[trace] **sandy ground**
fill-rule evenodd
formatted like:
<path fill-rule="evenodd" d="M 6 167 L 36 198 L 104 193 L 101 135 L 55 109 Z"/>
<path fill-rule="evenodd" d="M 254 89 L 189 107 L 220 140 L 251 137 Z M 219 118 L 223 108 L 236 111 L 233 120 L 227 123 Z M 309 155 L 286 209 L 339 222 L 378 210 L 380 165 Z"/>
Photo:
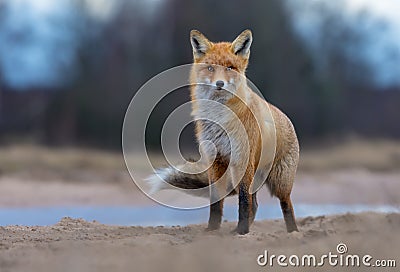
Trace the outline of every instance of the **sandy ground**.
<path fill-rule="evenodd" d="M 266 250 L 271 254 L 279 255 L 284 254 L 288 257 L 296 253 L 300 259 L 306 254 L 314 254 L 318 261 L 323 254 L 338 254 L 336 248 L 339 243 L 345 243 L 349 251 L 342 256 L 357 254 L 362 257 L 367 254 L 372 256 L 371 265 L 377 260 L 394 260 L 399 263 L 400 241 L 400 214 L 385 214 L 364 213 L 356 215 L 350 214 L 334 216 L 298 219 L 300 233 L 289 234 L 285 232 L 282 220 L 255 222 L 249 235 L 241 236 L 230 234 L 235 223 L 224 223 L 221 230 L 210 232 L 204 232 L 205 225 L 191 225 L 183 227 L 127 227 L 109 226 L 77 219 L 64 218 L 57 225 L 45 227 L 20 227 L 16 226 L 0 227 L 0 266 L 2 272 L 16 271 L 221 271 L 395 271 L 399 268 L 345 267 L 330 267 L 327 261 L 324 266 L 315 268 L 303 267 L 295 268 L 281 267 L 275 262 L 271 268 L 268 264 L 262 267 L 257 264 L 257 257 Z"/>
<path fill-rule="evenodd" d="M 236 222 L 224 222 L 221 230 L 213 232 L 204 232 L 205 224 L 173 227 L 127 227 L 103 225 L 97 222 L 87 222 L 81 219 L 63 218 L 57 225 L 32 227 L 20 226 L 0 226 L 0 272 L 17 271 L 213 271 L 400 271 L 396 268 L 360 267 L 356 268 L 330 267 L 327 262 L 323 267 L 280 268 L 275 261 L 274 267 L 257 265 L 257 257 L 266 250 L 271 254 L 299 255 L 314 254 L 317 258 L 330 252 L 337 254 L 336 247 L 339 243 L 346 243 L 349 254 L 372 255 L 374 261 L 378 259 L 394 259 L 399 267 L 400 237 L 400 214 L 361 213 L 341 215 L 298 218 L 300 233 L 287 234 L 282 220 L 256 221 L 250 233 L 244 236 L 230 234 Z M 139 206 L 158 205 L 140 191 L 133 183 L 126 171 L 120 154 L 113 154 L 80 150 L 49 150 L 33 147 L 0 148 L 0 208 L 50 206 L 113 206 L 126 205 Z M 400 145 L 396 143 L 374 143 L 370 145 L 358 143 L 332 149 L 317 149 L 304 152 L 292 196 L 294 203 L 327 204 L 359 204 L 400 206 Z M 260 205 L 274 201 L 266 191 L 259 194 Z M 144 177 L 149 173 L 139 173 Z M 189 195 L 187 201 L 192 199 Z"/>
<path fill-rule="evenodd" d="M 121 152 L 110 153 L 102 151 L 71 148 L 53 149 L 29 145 L 19 145 L 15 146 L 0 147 L 0 207 L 52 206 L 59 205 L 151 205 L 155 203 L 141 193 L 133 183 L 127 172 Z M 379 204 L 400 206 L 400 143 L 395 141 L 372 141 L 353 140 L 340 143 L 332 144 L 328 143 L 324 145 L 302 150 L 300 160 L 299 169 L 292 195 L 295 202 L 308 203 L 361 204 Z M 260 200 L 265 202 L 272 201 L 267 193 L 259 195 Z M 162 160 L 156 156 L 153 161 L 156 166 L 163 166 Z M 142 158 L 138 158 L 135 164 L 139 166 L 144 163 Z M 143 178 L 151 173 L 142 172 L 137 175 Z M 188 201 L 193 200 L 189 196 Z"/>
<path fill-rule="evenodd" d="M 204 232 L 205 224 L 173 227 L 130 227 L 110 226 L 78 219 L 64 218 L 57 225 L 44 227 L 8 226 L 0 228 L 0 271 L 158 271 L 337 271 L 398 271 L 398 268 L 372 268 L 360 267 L 356 268 L 330 267 L 327 263 L 322 267 L 316 268 L 300 267 L 283 268 L 278 265 L 259 267 L 255 259 L 266 250 L 272 254 L 300 255 L 313 254 L 319 257 L 330 252 L 336 255 L 336 245 L 342 242 L 346 244 L 351 254 L 370 255 L 377 259 L 394 259 L 399 265 L 400 239 L 400 214 L 387 214 L 365 213 L 320 217 L 298 218 L 300 233 L 287 234 L 282 220 L 257 221 L 252 227 L 250 234 L 243 236 L 232 235 L 230 231 L 234 228 L 236 222 L 224 222 L 221 230 L 210 233 Z M 0 178 L 0 208 L 46 206 L 126 205 L 139 206 L 158 205 L 141 193 L 128 177 L 109 182 L 76 182 L 72 181 L 28 179 L 18 175 L 6 175 Z M 399 208 L 400 173 L 372 172 L 365 170 L 346 169 L 342 171 L 313 173 L 309 172 L 299 172 L 293 194 L 294 203 L 389 204 Z M 259 194 L 260 205 L 273 201 L 265 190 L 265 194 Z M 260 206 L 263 210 L 268 207 Z"/>
<path fill-rule="evenodd" d="M 25 177 L 25 175 L 8 175 L 0 176 L 0 208 L 5 207 L 59 206 L 112 205 L 153 205 L 157 204 L 140 191 L 130 178 L 127 172 L 118 173 L 118 179 L 105 182 L 79 182 L 79 177 L 67 182 L 57 178 L 49 180 L 36 177 Z M 314 204 L 361 204 L 392 205 L 400 208 L 400 172 L 374 172 L 364 169 L 344 169 L 344 170 L 316 172 L 299 171 L 295 183 L 292 195 L 294 202 Z M 258 194 L 259 202 L 264 203 L 276 202 L 276 199 L 272 199 L 266 189 Z M 194 201 L 192 196 L 182 195 L 183 201 Z"/>

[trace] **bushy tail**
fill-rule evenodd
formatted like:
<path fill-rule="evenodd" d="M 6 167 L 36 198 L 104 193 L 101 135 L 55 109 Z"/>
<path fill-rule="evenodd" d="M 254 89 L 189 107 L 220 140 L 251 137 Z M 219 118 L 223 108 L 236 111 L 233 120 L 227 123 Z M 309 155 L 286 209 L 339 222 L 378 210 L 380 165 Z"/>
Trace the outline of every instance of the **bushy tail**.
<path fill-rule="evenodd" d="M 177 169 L 173 167 L 169 167 L 165 168 L 156 170 L 156 173 L 148 177 L 146 180 L 151 186 L 151 194 L 164 189 L 172 189 L 168 184 L 176 187 L 182 189 L 189 189 L 191 190 L 183 191 L 192 195 L 204 197 L 209 197 L 209 190 L 194 190 L 197 189 L 201 189 L 206 187 L 209 185 L 208 176 L 206 171 L 196 174 L 192 174 L 186 173 Z M 195 171 L 194 166 L 190 166 L 192 167 L 189 172 L 198 172 L 200 171 Z M 183 167 L 176 167 L 183 170 Z"/>

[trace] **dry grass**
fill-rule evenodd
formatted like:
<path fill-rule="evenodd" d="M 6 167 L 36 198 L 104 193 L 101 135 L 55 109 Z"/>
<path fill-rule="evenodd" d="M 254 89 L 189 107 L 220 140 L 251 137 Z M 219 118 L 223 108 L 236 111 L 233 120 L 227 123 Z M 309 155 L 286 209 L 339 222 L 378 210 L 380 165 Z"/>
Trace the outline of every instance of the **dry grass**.
<path fill-rule="evenodd" d="M 43 146 L 23 145 L 15 145 L 11 146 L 0 148 L 0 171 L 5 172 L 14 172 L 29 169 L 45 169 L 64 170 L 77 169 L 100 170 L 121 170 L 125 168 L 122 153 L 117 153 L 95 150 L 72 148 L 61 148 L 51 149 Z"/>
<path fill-rule="evenodd" d="M 49 180 L 59 179 L 69 181 L 105 181 L 110 180 L 114 181 L 129 178 L 126 174 L 125 166 L 122 153 L 76 148 L 50 148 L 41 146 L 27 145 L 13 145 L 0 148 L 0 174 L 7 175 L 18 175 L 28 179 Z"/>
<path fill-rule="evenodd" d="M 342 143 L 326 144 L 313 148 L 302 150 L 301 155 L 299 169 L 301 171 L 322 171 L 355 168 L 360 168 L 367 169 L 371 171 L 396 171 L 400 170 L 400 142 L 385 140 L 368 141 L 359 139 L 355 140 L 348 140 Z"/>
<path fill-rule="evenodd" d="M 114 152 L 77 148 L 50 148 L 41 146 L 27 145 L 14 145 L 10 146 L 0 147 L 0 174 L 10 174 L 24 172 L 35 173 L 42 172 L 46 172 L 63 175 L 67 173 L 83 171 L 100 173 L 120 172 L 126 170 L 122 152 Z M 374 171 L 396 171 L 400 170 L 400 142 L 384 140 L 375 141 L 355 140 L 348 140 L 343 143 L 337 143 L 333 145 L 323 144 L 316 147 L 302 149 L 299 170 L 302 171 L 326 171 L 353 168 L 362 168 Z M 161 157 L 153 154 L 152 157 L 153 162 L 162 161 Z M 144 163 L 143 158 L 137 158 L 138 164 Z M 154 163 L 160 165 L 164 163 Z"/>

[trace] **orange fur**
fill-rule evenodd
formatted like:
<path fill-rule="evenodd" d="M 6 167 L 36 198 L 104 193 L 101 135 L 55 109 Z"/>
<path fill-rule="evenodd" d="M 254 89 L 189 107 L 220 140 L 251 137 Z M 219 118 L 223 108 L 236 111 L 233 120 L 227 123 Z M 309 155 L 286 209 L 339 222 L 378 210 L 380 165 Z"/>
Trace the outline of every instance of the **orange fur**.
<path fill-rule="evenodd" d="M 287 225 L 288 231 L 297 230 L 290 196 L 298 161 L 299 151 L 297 138 L 293 126 L 288 118 L 277 108 L 269 104 L 256 95 L 244 82 L 236 83 L 235 96 L 227 98 L 223 104 L 235 113 L 245 129 L 249 145 L 249 158 L 247 165 L 239 160 L 234 166 L 240 166 L 246 169 L 242 178 L 235 189 L 245 203 L 244 220 L 250 221 L 242 223 L 240 217 L 237 232 L 247 234 L 249 225 L 254 218 L 255 214 L 253 199 L 248 192 L 255 175 L 255 171 L 260 163 L 261 150 L 266 147 L 261 138 L 263 123 L 258 121 L 263 119 L 266 110 L 271 113 L 276 128 L 276 151 L 271 170 L 265 182 L 273 195 L 277 196 L 281 201 L 282 208 Z M 193 116 L 196 116 L 201 107 L 196 101 L 197 97 L 201 96 L 202 89 L 195 87 L 200 83 L 208 83 L 212 86 L 218 79 L 226 83 L 230 80 L 239 82 L 238 77 L 231 74 L 236 73 L 244 77 L 248 63 L 250 52 L 246 48 L 238 54 L 235 50 L 252 42 L 252 33 L 247 29 L 232 43 L 225 42 L 213 43 L 198 31 L 191 31 L 191 39 L 193 47 L 194 63 L 199 65 L 194 66 L 190 77 L 191 87 L 191 94 L 193 105 Z M 232 156 L 219 156 L 219 163 L 213 163 L 209 171 L 209 182 L 212 183 L 222 176 L 222 171 L 227 171 L 226 165 L 232 160 Z M 196 136 L 200 142 L 206 134 L 208 140 L 213 138 L 207 134 L 215 132 L 200 122 L 196 122 Z M 237 129 L 237 123 L 233 121 L 224 123 L 226 131 L 234 133 Z M 212 219 L 215 207 L 211 209 L 209 228 L 213 229 L 218 228 Z M 227 188 L 228 181 L 224 179 L 221 186 Z M 209 65 L 213 67 L 211 71 L 206 69 Z M 222 209 L 222 199 L 218 205 Z M 211 115 L 213 109 L 208 109 Z M 241 139 L 234 139 L 240 143 Z M 214 173 L 218 173 L 217 178 Z"/>
<path fill-rule="evenodd" d="M 239 196 L 239 221 L 235 232 L 242 234 L 249 232 L 249 226 L 254 220 L 257 208 L 256 192 L 252 190 L 252 185 L 257 179 L 267 186 L 272 195 L 279 198 L 286 225 L 288 232 L 297 231 L 292 203 L 290 198 L 299 158 L 299 147 L 297 137 L 293 126 L 288 117 L 277 108 L 264 100 L 251 90 L 247 84 L 245 73 L 249 61 L 252 38 L 251 30 L 245 30 L 231 43 L 225 42 L 215 43 L 211 42 L 197 30 L 192 30 L 190 39 L 193 49 L 194 64 L 190 75 L 192 107 L 192 115 L 196 120 L 196 136 L 199 143 L 207 143 L 200 145 L 202 152 L 211 161 L 214 150 L 208 143 L 212 142 L 217 153 L 215 160 L 211 162 L 207 175 L 200 174 L 194 175 L 178 172 L 174 168 L 160 169 L 161 177 L 166 183 L 185 189 L 203 188 L 211 184 L 209 197 L 211 202 L 208 229 L 213 230 L 220 227 L 223 207 L 224 197 L 236 194 Z M 149 178 L 160 188 L 164 188 L 157 179 Z"/>

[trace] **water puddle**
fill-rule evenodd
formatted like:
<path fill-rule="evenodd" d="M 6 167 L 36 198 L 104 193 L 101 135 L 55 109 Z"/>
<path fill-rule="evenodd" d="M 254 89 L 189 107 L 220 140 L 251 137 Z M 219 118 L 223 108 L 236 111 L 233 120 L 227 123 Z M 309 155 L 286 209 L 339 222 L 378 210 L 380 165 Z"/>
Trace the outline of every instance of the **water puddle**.
<path fill-rule="evenodd" d="M 56 223 L 63 217 L 82 218 L 88 221 L 96 220 L 101 223 L 113 225 L 157 226 L 161 225 L 165 226 L 194 224 L 207 222 L 208 218 L 208 208 L 192 210 L 181 210 L 160 206 L 143 207 L 131 206 L 97 206 L 89 207 L 86 206 L 82 207 L 45 207 L 23 208 L 4 208 L 0 209 L 0 226 L 15 225 L 25 225 L 29 226 L 40 225 L 52 225 Z M 340 214 L 349 212 L 354 213 L 369 211 L 389 213 L 390 212 L 399 212 L 398 208 L 391 206 L 379 205 L 325 205 L 303 204 L 296 204 L 295 209 L 296 217 L 317 216 L 321 215 Z M 279 206 L 260 207 L 255 220 L 274 219 L 281 219 L 282 215 Z M 224 209 L 224 220 L 232 221 L 236 221 L 238 216 L 237 211 L 238 207 L 235 205 L 227 205 Z"/>

